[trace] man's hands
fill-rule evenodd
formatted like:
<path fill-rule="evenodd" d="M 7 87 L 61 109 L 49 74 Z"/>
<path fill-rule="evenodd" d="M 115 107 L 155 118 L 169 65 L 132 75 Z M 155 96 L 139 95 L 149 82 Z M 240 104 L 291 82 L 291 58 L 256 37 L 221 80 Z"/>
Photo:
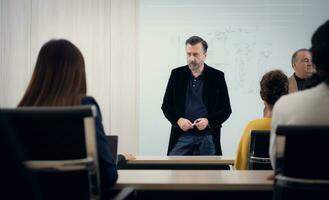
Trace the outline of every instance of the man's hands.
<path fill-rule="evenodd" d="M 178 119 L 177 123 L 180 128 L 185 132 L 195 127 L 199 130 L 203 130 L 208 126 L 208 122 L 209 123 L 207 118 L 199 118 L 194 121 L 194 123 L 193 123 L 189 120 L 181 117 L 181 118 Z"/>
<path fill-rule="evenodd" d="M 193 128 L 193 125 L 190 120 L 186 119 L 181 117 L 181 118 L 178 119 L 177 123 L 180 128 L 185 132 Z"/>
<path fill-rule="evenodd" d="M 198 130 L 202 130 L 206 129 L 207 125 L 208 127 L 208 123 L 209 123 L 207 118 L 198 118 L 196 121 L 195 119 L 194 126 L 196 126 Z"/>

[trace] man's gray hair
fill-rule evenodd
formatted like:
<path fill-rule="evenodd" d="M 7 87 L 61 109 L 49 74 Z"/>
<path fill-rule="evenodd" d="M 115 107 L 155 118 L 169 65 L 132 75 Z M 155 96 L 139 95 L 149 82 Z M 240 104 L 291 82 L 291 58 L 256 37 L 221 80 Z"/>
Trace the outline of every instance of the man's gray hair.
<path fill-rule="evenodd" d="M 299 52 L 306 51 L 310 53 L 311 53 L 309 49 L 304 48 L 300 48 L 302 49 L 298 49 L 297 52 L 296 50 L 292 56 L 291 62 L 292 66 L 297 60 L 297 56 Z"/>

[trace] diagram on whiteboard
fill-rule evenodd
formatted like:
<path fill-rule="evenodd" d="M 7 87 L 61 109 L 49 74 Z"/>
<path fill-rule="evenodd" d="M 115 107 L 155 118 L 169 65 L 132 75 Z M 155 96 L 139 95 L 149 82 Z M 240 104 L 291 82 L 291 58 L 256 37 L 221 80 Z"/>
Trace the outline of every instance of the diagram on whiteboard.
<path fill-rule="evenodd" d="M 229 83 L 230 88 L 236 91 L 252 94 L 259 93 L 259 87 L 254 87 L 259 85 L 259 79 L 254 77 L 261 77 L 268 69 L 271 64 L 267 62 L 272 54 L 273 44 L 269 37 L 266 35 L 260 39 L 259 32 L 265 32 L 258 27 L 223 27 L 222 29 L 210 30 L 199 35 L 208 42 L 208 54 L 206 63 L 224 72 L 227 80 Z M 190 33 L 180 33 L 176 40 L 179 46 L 178 49 L 182 46 L 187 38 L 191 36 Z M 179 58 L 185 57 L 184 51 L 179 51 Z"/>

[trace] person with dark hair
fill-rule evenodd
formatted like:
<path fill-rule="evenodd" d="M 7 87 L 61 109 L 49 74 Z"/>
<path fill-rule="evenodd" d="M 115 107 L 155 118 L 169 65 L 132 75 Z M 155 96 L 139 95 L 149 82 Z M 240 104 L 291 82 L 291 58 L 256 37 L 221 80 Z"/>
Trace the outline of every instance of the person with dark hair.
<path fill-rule="evenodd" d="M 108 199 L 111 187 L 116 181 L 118 176 L 116 166 L 113 157 L 110 152 L 109 145 L 107 141 L 102 123 L 102 117 L 99 106 L 94 98 L 86 95 L 86 83 L 85 64 L 83 56 L 78 48 L 68 40 L 60 39 L 58 40 L 51 40 L 43 45 L 39 53 L 32 77 L 25 93 L 18 106 L 64 106 L 87 105 L 94 105 L 97 109 L 97 115 L 95 120 L 96 124 L 96 138 L 100 173 L 101 193 L 102 199 Z"/>
<path fill-rule="evenodd" d="M 235 169 L 240 170 L 248 170 L 248 159 L 250 139 L 250 135 L 252 130 L 271 130 L 271 125 L 272 109 L 277 100 L 282 96 L 288 94 L 288 79 L 286 75 L 282 71 L 278 70 L 272 70 L 274 71 L 267 72 L 262 78 L 260 82 L 260 96 L 264 103 L 264 107 L 263 118 L 253 120 L 249 122 L 245 128 L 240 140 L 234 165 Z"/>
<path fill-rule="evenodd" d="M 193 36 L 185 41 L 187 65 L 173 69 L 171 73 L 163 100 L 162 109 L 165 116 L 172 125 L 167 154 L 170 155 L 222 155 L 220 140 L 220 132 L 222 123 L 226 121 L 232 112 L 226 84 L 223 72 L 213 68 L 204 63 L 207 56 L 208 43 L 198 36 Z"/>
<path fill-rule="evenodd" d="M 302 48 L 304 49 L 298 49 L 292 56 L 291 63 L 294 70 L 294 74 L 293 75 L 289 77 L 289 93 L 291 93 L 299 91 L 306 89 L 308 89 L 318 84 L 318 77 L 314 74 L 316 71 L 315 67 L 312 62 L 312 57 L 311 53 L 308 49 Z"/>
<path fill-rule="evenodd" d="M 273 169 L 275 167 L 276 137 L 276 130 L 278 125 L 329 125 L 329 36 L 329 19 L 317 29 L 313 35 L 311 41 L 312 45 L 310 49 L 313 57 L 313 62 L 316 67 L 316 72 L 320 79 L 321 83 L 310 89 L 288 95 L 282 98 L 275 104 L 273 112 L 272 127 L 270 141 L 270 155 Z"/>

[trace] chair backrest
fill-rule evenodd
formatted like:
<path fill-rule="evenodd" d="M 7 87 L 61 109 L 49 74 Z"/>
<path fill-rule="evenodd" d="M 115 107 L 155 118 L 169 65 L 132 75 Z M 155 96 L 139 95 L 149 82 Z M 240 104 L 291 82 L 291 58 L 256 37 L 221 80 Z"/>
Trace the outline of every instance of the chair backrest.
<path fill-rule="evenodd" d="M 329 179 L 329 166 L 328 162 L 324 162 L 328 155 L 327 149 L 329 146 L 329 126 L 278 126 L 276 131 L 277 139 L 277 148 L 276 152 L 278 161 L 276 169 L 279 173 L 282 170 L 283 175 L 286 175 L 291 177 L 306 178 L 323 179 L 321 178 Z"/>
<path fill-rule="evenodd" d="M 25 154 L 25 164 L 36 177 L 42 194 L 42 199 L 99 199 L 100 195 L 98 162 L 96 145 L 95 124 L 94 118 L 97 112 L 95 106 L 76 106 L 72 107 L 23 107 L 15 109 L 0 109 L 1 114 L 6 120 L 10 128 L 18 140 L 21 144 Z"/>
<path fill-rule="evenodd" d="M 297 197 L 297 199 L 329 199 L 329 165 L 327 161 L 328 156 L 329 138 L 329 126 L 278 126 L 276 133 L 276 167 L 275 190 L 274 195 L 275 199 L 288 199 L 292 197 Z"/>
<path fill-rule="evenodd" d="M 115 163 L 117 163 L 117 158 L 118 142 L 118 136 L 116 135 L 106 135 L 107 140 L 110 146 L 109 145 L 111 153 L 113 158 L 114 158 Z"/>
<path fill-rule="evenodd" d="M 269 145 L 270 131 L 253 130 L 252 132 L 251 130 L 251 137 L 249 149 L 248 166 L 249 170 L 266 170 L 266 169 L 270 170 L 272 169 L 270 160 L 269 155 Z"/>
<path fill-rule="evenodd" d="M 2 172 L 0 181 L 2 182 L 0 189 L 1 198 L 6 199 L 21 200 L 19 199 L 33 200 L 40 199 L 38 190 L 37 185 L 29 172 L 26 168 L 23 163 L 24 153 L 20 147 L 20 145 L 15 138 L 12 131 L 8 126 L 7 122 L 0 111 L 0 154 L 1 160 L 0 171 Z"/>

